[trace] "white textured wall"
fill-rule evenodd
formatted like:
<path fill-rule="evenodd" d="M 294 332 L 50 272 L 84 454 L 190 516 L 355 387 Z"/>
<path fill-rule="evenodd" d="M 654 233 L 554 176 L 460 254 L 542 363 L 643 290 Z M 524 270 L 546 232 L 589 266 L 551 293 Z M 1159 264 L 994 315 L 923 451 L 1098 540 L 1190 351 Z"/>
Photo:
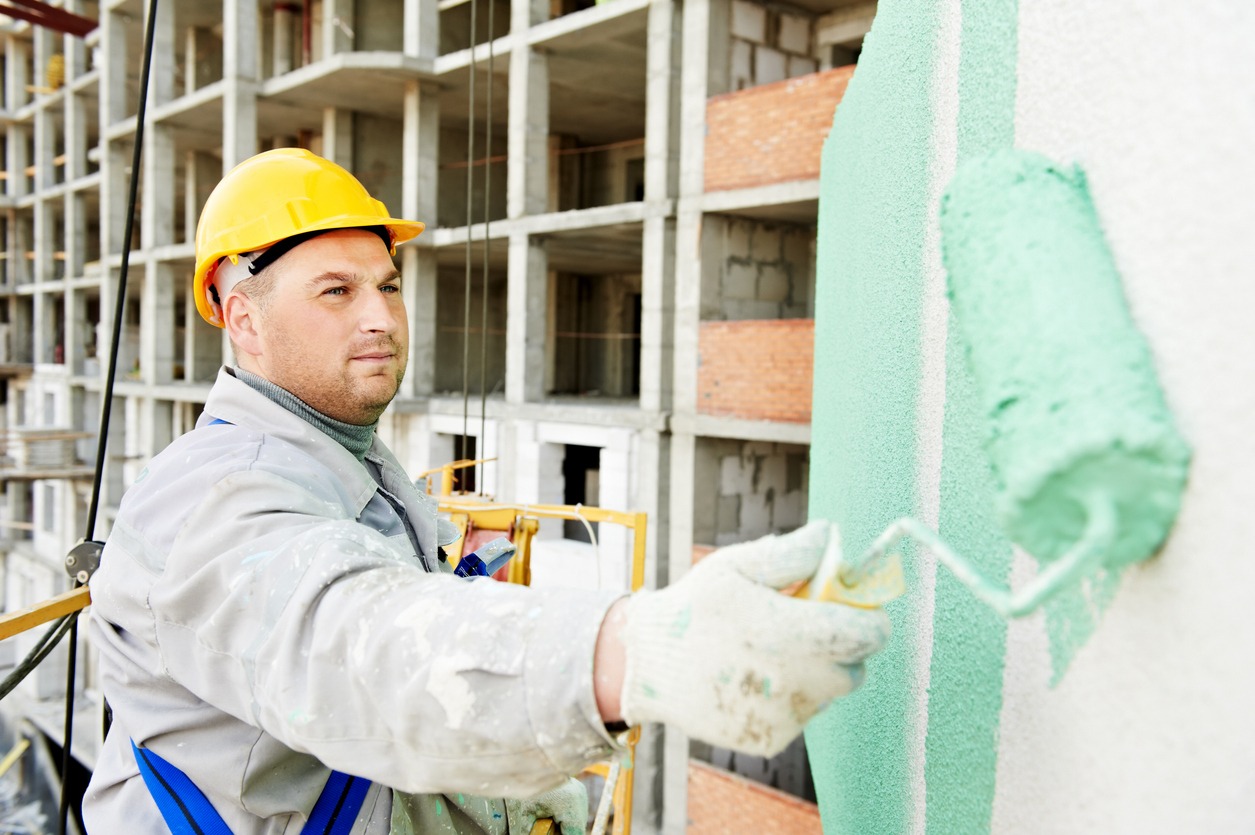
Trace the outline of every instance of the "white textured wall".
<path fill-rule="evenodd" d="M 1048 688 L 1049 662 L 1041 616 L 1012 624 L 1009 637 L 993 828 L 995 832 L 1214 833 L 1255 832 L 1255 442 L 1255 121 L 1255 7 L 1221 0 L 1181 3 L 1134 0 L 1023 0 L 1020 4 L 1016 145 L 1083 164 L 1136 321 L 1149 339 L 1170 407 L 1194 452 L 1188 490 L 1175 531 L 1161 556 L 1126 573 L 1114 603 L 1057 688 Z"/>

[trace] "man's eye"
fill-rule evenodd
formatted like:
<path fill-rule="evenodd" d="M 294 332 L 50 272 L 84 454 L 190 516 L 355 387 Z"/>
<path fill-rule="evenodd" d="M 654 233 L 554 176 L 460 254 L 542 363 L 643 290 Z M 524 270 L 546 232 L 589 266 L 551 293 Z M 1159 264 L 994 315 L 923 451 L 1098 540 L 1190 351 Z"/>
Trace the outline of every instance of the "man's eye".
<path fill-rule="evenodd" d="M 399 293 L 400 289 L 399 285 L 395 284 L 385 284 L 380 287 L 381 292 L 388 293 Z"/>
<path fill-rule="evenodd" d="M 331 287 L 324 291 L 324 295 L 330 295 L 337 296 L 347 294 L 347 289 L 341 286 L 337 286 L 335 287 Z"/>

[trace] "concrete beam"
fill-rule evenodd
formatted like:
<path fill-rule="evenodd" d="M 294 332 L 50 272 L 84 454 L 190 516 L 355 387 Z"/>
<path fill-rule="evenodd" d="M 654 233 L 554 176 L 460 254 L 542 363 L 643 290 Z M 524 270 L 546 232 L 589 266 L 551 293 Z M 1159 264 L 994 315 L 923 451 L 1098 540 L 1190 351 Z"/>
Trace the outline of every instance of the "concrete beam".
<path fill-rule="evenodd" d="M 714 437 L 749 441 L 809 445 L 811 440 L 811 425 L 807 423 L 790 423 L 771 421 L 756 421 L 706 415 L 676 414 L 671 417 L 672 431 L 704 437 Z"/>
<path fill-rule="evenodd" d="M 870 31 L 877 8 L 877 2 L 874 0 L 840 8 L 819 17 L 815 24 L 815 32 L 816 44 L 821 47 L 825 46 L 847 44 L 860 41 Z"/>

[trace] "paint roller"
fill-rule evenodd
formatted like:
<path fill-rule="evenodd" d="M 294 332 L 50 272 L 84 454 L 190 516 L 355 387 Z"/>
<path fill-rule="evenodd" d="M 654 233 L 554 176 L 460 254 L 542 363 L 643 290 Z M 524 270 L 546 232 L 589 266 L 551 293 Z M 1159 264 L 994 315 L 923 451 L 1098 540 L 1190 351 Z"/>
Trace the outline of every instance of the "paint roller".
<path fill-rule="evenodd" d="M 1014 593 L 991 582 L 922 523 L 910 518 L 896 521 L 859 558 L 843 562 L 838 543 L 827 553 L 808 594 L 863 606 L 880 605 L 904 591 L 900 561 L 889 550 L 907 535 L 927 546 L 978 597 L 1008 618 L 1029 613 L 1059 590 L 1100 569 L 1116 569 L 1151 556 L 1164 541 L 1178 513 L 1190 452 L 1176 429 L 1155 374 L 1148 345 L 1130 317 L 1115 264 L 1104 238 L 1082 169 L 1059 165 L 1036 153 L 1009 149 L 960 166 L 941 203 L 942 250 L 954 323 L 976 385 L 985 423 L 984 447 L 994 472 L 997 518 L 1008 536 L 1041 563 L 1035 580 Z"/>

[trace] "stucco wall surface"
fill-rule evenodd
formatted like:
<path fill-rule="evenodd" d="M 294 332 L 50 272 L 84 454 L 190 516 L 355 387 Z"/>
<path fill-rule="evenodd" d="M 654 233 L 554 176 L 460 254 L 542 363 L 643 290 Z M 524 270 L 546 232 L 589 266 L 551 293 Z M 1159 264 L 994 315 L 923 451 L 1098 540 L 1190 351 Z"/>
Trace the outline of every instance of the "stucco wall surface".
<path fill-rule="evenodd" d="M 1096 4 L 1075 0 L 883 0 L 825 150 L 818 243 L 811 516 L 837 519 L 850 549 L 858 550 L 896 514 L 917 514 L 978 563 L 990 578 L 1019 587 L 1032 580 L 1039 563 L 1011 547 L 997 520 L 980 403 L 941 285 L 938 211 L 941 192 L 962 163 L 1014 147 L 1082 168 L 1135 325 L 1145 338 L 1168 407 L 1192 454 L 1180 515 L 1161 553 L 1009 624 L 994 616 L 927 555 L 907 553 L 909 592 L 889 607 L 896 629 L 893 646 L 869 665 L 868 686 L 812 724 L 807 733 L 825 830 L 830 833 L 1255 832 L 1255 617 L 1248 599 L 1255 586 L 1255 561 L 1245 558 L 1255 532 L 1255 335 L 1255 203 L 1255 101 L 1248 89 L 1255 72 L 1255 11 L 1217 0 L 1187 4 L 1125 0 Z"/>
<path fill-rule="evenodd" d="M 1255 561 L 1247 558 L 1255 533 L 1255 447 L 1251 417 L 1255 408 L 1255 202 L 1255 100 L 1248 85 L 1255 76 L 1255 10 L 1219 0 L 1186 4 L 1121 0 L 1097 4 L 1074 0 L 1020 3 L 1016 145 L 1085 166 L 1093 198 L 1124 284 L 1132 315 L 1149 342 L 1169 406 L 1193 452 L 1188 484 L 1176 526 L 1160 556 L 1125 571 L 1118 594 L 1058 685 L 1050 690 L 1040 622 L 1030 620 L 1010 626 L 993 829 L 1002 832 L 1094 831 L 1140 833 L 1255 831 L 1255 642 L 1255 618 L 1250 601 L 1255 584 Z"/>

